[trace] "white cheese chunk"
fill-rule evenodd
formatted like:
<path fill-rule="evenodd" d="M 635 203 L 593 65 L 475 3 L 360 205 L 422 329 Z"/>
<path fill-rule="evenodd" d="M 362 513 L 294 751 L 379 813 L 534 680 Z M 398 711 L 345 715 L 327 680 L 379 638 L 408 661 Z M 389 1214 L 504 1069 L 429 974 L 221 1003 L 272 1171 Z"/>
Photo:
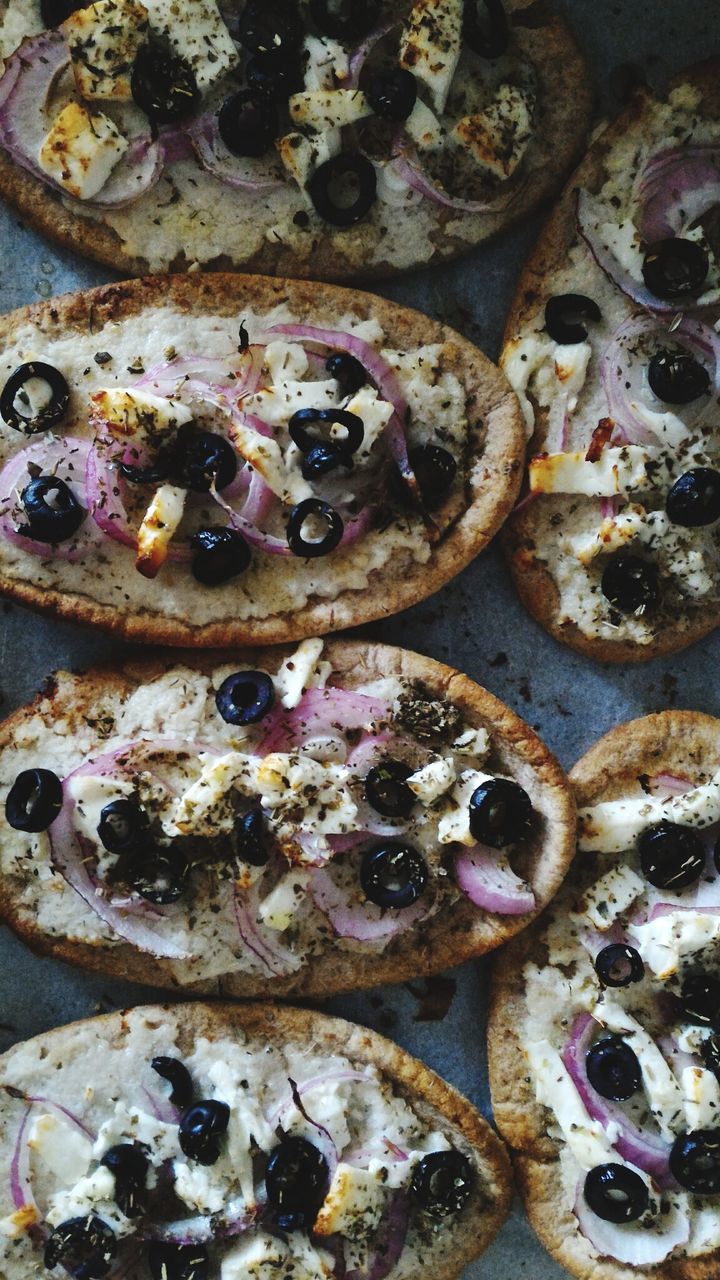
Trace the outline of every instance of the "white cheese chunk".
<path fill-rule="evenodd" d="M 153 448 L 158 448 L 176 433 L 179 427 L 191 421 L 193 415 L 186 405 L 174 398 L 168 398 L 132 388 L 111 387 L 100 389 L 91 396 L 92 416 L 100 417 L 114 435 L 138 440 Z"/>
<path fill-rule="evenodd" d="M 318 638 L 305 639 L 292 654 L 283 661 L 273 679 L 276 691 L 283 706 L 287 709 L 292 709 L 297 706 L 306 690 L 324 682 L 329 672 L 326 664 L 321 664 L 324 669 L 321 676 L 318 666 L 323 649 L 323 640 Z"/>
<path fill-rule="evenodd" d="M 469 153 L 477 164 L 500 180 L 505 180 L 512 176 L 523 158 L 532 134 L 532 115 L 530 98 L 518 87 L 507 83 L 500 86 L 495 97 L 482 112 L 463 117 L 454 127 L 452 135 L 455 141 Z"/>
<path fill-rule="evenodd" d="M 256 789 L 258 758 L 234 750 L 219 757 L 201 757 L 202 766 L 200 775 L 177 800 L 169 821 L 165 828 L 168 834 L 191 834 L 209 836 L 231 828 L 234 819 L 231 802 L 233 788 L 247 795 L 253 795 Z"/>
<path fill-rule="evenodd" d="M 335 87 L 347 79 L 349 72 L 349 59 L 347 51 L 341 43 L 327 36 L 306 35 L 303 45 L 303 60 L 305 65 L 304 84 L 306 91 L 312 92 Z"/>
<path fill-rule="evenodd" d="M 482 728 L 467 728 L 461 732 L 451 745 L 455 754 L 475 756 L 483 758 L 489 753 L 490 745 L 489 735 L 486 729 Z"/>
<path fill-rule="evenodd" d="M 353 829 L 357 814 L 357 806 L 349 789 L 350 771 L 343 765 L 321 762 L 299 754 L 271 753 L 262 760 L 257 771 L 257 780 L 262 806 L 271 811 L 276 821 L 290 831 L 297 828 L 313 835 L 340 834 Z"/>
<path fill-rule="evenodd" d="M 111 1146 L 135 1141 L 146 1148 L 149 1161 L 156 1169 L 179 1154 L 178 1126 L 161 1120 L 147 1112 L 119 1101 L 115 1105 L 114 1110 L 98 1131 L 93 1150 L 95 1160 L 100 1160 Z"/>
<path fill-rule="evenodd" d="M 296 124 L 322 133 L 329 129 L 341 128 L 371 115 L 372 110 L 364 93 L 358 89 L 322 89 L 292 94 L 288 103 L 291 120 Z"/>
<path fill-rule="evenodd" d="M 71 195 L 82 200 L 89 200 L 100 192 L 129 145 L 110 118 L 99 112 L 91 113 L 79 103 L 70 102 L 59 114 L 40 148 L 38 161 L 42 171 Z"/>
<path fill-rule="evenodd" d="M 182 520 L 188 490 L 171 484 L 162 484 L 156 490 L 138 531 L 136 567 L 145 577 L 154 578 L 167 559 L 171 540 Z"/>
<path fill-rule="evenodd" d="M 131 71 L 136 56 L 147 35 L 148 25 L 148 10 L 140 0 L 98 0 L 85 8 L 79 8 L 63 23 L 62 28 L 68 43 L 75 82 L 80 95 L 88 100 L 130 101 L 132 97 L 131 86 Z"/>
<path fill-rule="evenodd" d="M 649 542 L 653 528 L 645 508 L 639 505 L 631 505 L 616 515 L 603 518 L 597 529 L 569 537 L 567 543 L 572 555 L 582 564 L 587 566 L 599 555 L 609 554 L 622 549 L 630 543 L 638 539 Z M 652 517 L 656 517 L 658 513 L 653 512 Z"/>
<path fill-rule="evenodd" d="M 422 100 L 418 97 L 411 113 L 404 123 L 404 130 L 413 140 L 420 151 L 433 149 L 440 146 L 444 138 L 444 129 L 437 117 Z"/>
<path fill-rule="evenodd" d="M 70 796 L 74 801 L 73 822 L 76 829 L 81 835 L 94 842 L 98 842 L 98 829 L 102 809 L 110 802 L 120 797 L 132 795 L 134 788 L 133 782 L 116 776 L 105 777 L 90 775 L 81 775 L 71 778 L 67 785 Z"/>
<path fill-rule="evenodd" d="M 658 978 L 665 979 L 677 972 L 684 957 L 695 954 L 720 941 L 720 916 L 698 911 L 677 911 L 670 912 L 644 924 L 629 924 L 628 930 L 644 962 Z"/>
<path fill-rule="evenodd" d="M 272 385 L 261 389 L 244 401 L 244 408 L 250 414 L 256 415 L 270 426 L 285 426 L 296 411 L 306 408 L 332 408 L 338 406 L 338 385 L 335 379 L 313 380 L 306 381 L 285 377 Z"/>
<path fill-rule="evenodd" d="M 643 795 L 603 802 L 579 811 L 579 849 L 591 852 L 622 852 L 632 847 L 645 827 L 664 820 L 701 829 L 720 820 L 720 771 L 710 781 L 683 794 L 669 799 L 662 799 Z"/>
<path fill-rule="evenodd" d="M 652 1113 L 663 1136 L 669 1140 L 673 1138 L 683 1111 L 682 1095 L 675 1074 L 652 1037 L 617 1001 L 605 993 L 596 1006 L 594 1016 L 610 1030 L 619 1033 L 634 1051 L 641 1066 L 643 1087 Z"/>
<path fill-rule="evenodd" d="M 447 807 L 438 823 L 438 841 L 443 844 L 457 842 L 470 846 L 477 842 L 470 831 L 469 822 L 470 813 L 469 804 L 472 794 L 484 782 L 490 780 L 491 776 L 474 770 L 465 770 L 461 774 L 447 801 Z"/>
<path fill-rule="evenodd" d="M 334 1259 L 326 1251 L 316 1249 L 304 1234 L 297 1232 L 289 1233 L 286 1238 L 275 1237 L 262 1231 L 253 1231 L 227 1252 L 223 1258 L 220 1270 L 220 1280 L 276 1280 L 280 1277 L 287 1277 L 291 1280 L 327 1280 L 334 1272 Z"/>
<path fill-rule="evenodd" d="M 239 62 L 239 54 L 214 0 L 145 0 L 149 14 L 152 29 L 166 37 L 173 51 L 187 62 L 193 71 L 198 88 L 203 93 L 234 67 Z"/>
<path fill-rule="evenodd" d="M 303 347 L 299 344 L 280 340 L 273 340 L 266 345 L 264 353 L 264 364 L 268 371 L 271 385 L 280 383 L 290 380 L 301 381 L 304 377 L 308 370 L 308 359 Z"/>
<path fill-rule="evenodd" d="M 552 1111 L 566 1143 L 581 1168 L 587 1171 L 594 1167 L 617 1159 L 611 1144 L 616 1136 L 615 1125 L 610 1125 L 607 1133 L 599 1122 L 591 1119 L 558 1053 L 546 1040 L 528 1044 L 527 1051 L 534 1078 L 536 1100 Z"/>
<path fill-rule="evenodd" d="M 358 391 L 344 407 L 348 411 L 357 415 L 362 419 L 364 432 L 363 440 L 355 455 L 357 461 L 365 460 L 369 455 L 374 445 L 381 436 L 393 413 L 393 406 L 386 400 L 382 399 L 375 387 L 365 386 Z M 340 432 L 337 437 L 341 439 L 344 433 Z"/>
<path fill-rule="evenodd" d="M 100 1166 L 93 1173 L 79 1179 L 71 1188 L 51 1195 L 48 1201 L 49 1206 L 46 1216 L 46 1220 L 52 1228 L 73 1217 L 84 1217 L 101 1210 L 98 1216 L 116 1218 L 117 1210 L 113 1208 L 115 1193 L 115 1178 L 111 1171 L 104 1166 Z"/>
<path fill-rule="evenodd" d="M 500 365 L 519 399 L 525 420 L 527 437 L 531 436 L 534 430 L 535 410 L 527 394 L 529 386 L 536 372 L 545 362 L 551 347 L 555 346 L 544 334 L 536 333 L 525 337 L 512 339 L 505 345 L 500 361 Z"/>
<path fill-rule="evenodd" d="M 444 757 L 436 761 L 432 761 L 409 776 L 407 780 L 407 784 L 420 801 L 426 805 L 431 805 L 453 786 L 456 779 L 456 772 L 453 760 L 449 757 Z"/>
<path fill-rule="evenodd" d="M 340 1162 L 337 1167 L 313 1227 L 314 1234 L 322 1236 L 337 1234 L 352 1237 L 360 1232 L 371 1238 L 376 1230 L 382 1214 L 385 1198 L 383 1185 L 379 1180 L 378 1173 L 354 1167 Z"/>
<path fill-rule="evenodd" d="M 688 1130 L 716 1128 L 720 1125 L 720 1083 L 712 1072 L 700 1067 L 692 1066 L 683 1070 L 681 1080 L 686 1124 Z"/>
<path fill-rule="evenodd" d="M 312 486 L 303 479 L 299 468 L 292 466 L 276 440 L 262 435 L 240 422 L 234 422 L 232 431 L 234 444 L 237 450 L 263 478 L 275 494 L 285 503 L 294 505 L 313 495 Z M 248 412 L 258 412 L 257 408 Z M 261 397 L 253 397 L 257 401 Z M 265 408 L 263 403 L 263 417 Z"/>
<path fill-rule="evenodd" d="M 557 453 L 537 456 L 531 459 L 529 465 L 530 491 L 537 493 L 579 494 L 590 497 L 613 496 L 652 487 L 646 466 L 653 458 L 648 450 L 634 445 L 620 447 L 606 446 L 597 461 L 587 461 L 584 452 Z"/>
<path fill-rule="evenodd" d="M 93 1155 L 93 1142 L 81 1130 L 55 1113 L 39 1113 L 32 1118 L 26 1143 L 36 1159 L 61 1183 L 72 1183 L 87 1173 Z"/>
<path fill-rule="evenodd" d="M 420 83 L 428 89 L 435 112 L 442 113 L 445 108 L 461 50 L 464 0 L 416 0 L 407 18 L 400 42 L 400 65 L 413 73 Z"/>
<path fill-rule="evenodd" d="M 610 928 L 617 919 L 645 890 L 646 884 L 628 865 L 619 865 L 609 871 L 584 892 L 576 912 L 572 913 L 572 919 L 588 920 L 601 932 Z"/>
<path fill-rule="evenodd" d="M 306 891 L 310 873 L 299 869 L 294 869 L 282 876 L 271 892 L 259 903 L 257 915 L 265 926 L 282 933 L 290 927 L 299 908 L 307 899 Z"/>
<path fill-rule="evenodd" d="M 322 165 L 339 152 L 341 145 L 341 136 L 338 130 L 329 130 L 324 133 L 315 135 L 311 138 L 299 132 L 292 132 L 277 140 L 276 147 L 286 171 L 302 190 L 305 190 L 314 172 Z"/>

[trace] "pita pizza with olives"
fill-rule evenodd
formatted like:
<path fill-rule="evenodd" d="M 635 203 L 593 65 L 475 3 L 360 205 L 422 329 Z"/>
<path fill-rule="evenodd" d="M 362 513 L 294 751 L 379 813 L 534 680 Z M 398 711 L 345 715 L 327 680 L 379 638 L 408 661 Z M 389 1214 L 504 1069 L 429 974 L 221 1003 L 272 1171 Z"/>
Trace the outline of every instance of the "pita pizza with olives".
<path fill-rule="evenodd" d="M 683 649 L 720 622 L 720 467 L 717 448 L 720 380 L 720 264 L 716 214 L 720 197 L 720 100 L 717 59 L 679 74 L 662 100 L 643 90 L 594 145 L 571 180 L 526 269 L 507 328 L 502 365 L 523 400 L 529 438 L 529 491 L 509 529 L 507 543 L 511 566 L 523 603 L 555 637 L 599 660 L 633 661 Z"/>
<path fill-rule="evenodd" d="M 521 410 L 504 376 L 477 349 L 446 327 L 372 296 L 326 286 L 249 277 L 193 274 L 106 286 L 14 313 L 0 320 L 0 590 L 25 604 L 148 642 L 196 645 L 286 641 L 367 621 L 410 605 L 434 592 L 482 550 L 512 508 L 521 481 L 523 442 Z"/>
<path fill-rule="evenodd" d="M 567 25 L 551 8 L 526 0 L 187 0 L 95 0 L 4 0 L 0 8 L 0 179 L 4 197 L 40 231 L 128 274 L 208 268 L 316 278 L 379 277 L 456 255 L 516 220 L 554 190 L 582 146 L 591 113 L 587 72 Z"/>
<path fill-rule="evenodd" d="M 583 757 L 570 774 L 578 805 L 578 852 L 562 890 L 543 917 L 499 955 L 494 973 L 488 1033 L 493 1110 L 501 1132 L 512 1147 L 517 1178 L 530 1220 L 544 1245 L 577 1280 L 631 1280 L 633 1275 L 661 1280 L 708 1280 L 717 1273 L 720 1247 L 720 721 L 699 713 L 670 711 L 636 720 L 612 730 Z"/>
<path fill-rule="evenodd" d="M 297 647 L 205 655 L 173 655 L 51 680 L 36 702 L 7 720 L 0 733 L 0 770 L 4 812 L 0 822 L 0 909 L 4 918 L 33 948 L 116 977 L 233 996 L 316 995 L 428 974 L 497 946 L 529 922 L 556 892 L 572 855 L 575 811 L 564 772 L 526 724 L 490 694 L 452 669 L 407 651 L 367 643 L 311 639 Z"/>
<path fill-rule="evenodd" d="M 490 1245 L 507 1214 L 511 1197 L 510 1165 L 503 1144 L 469 1102 L 420 1063 L 373 1031 L 302 1009 L 214 1004 L 142 1007 L 58 1028 L 12 1048 L 0 1058 L 0 1263 L 5 1280 L 38 1280 L 42 1276 L 121 1277 L 127 1280 L 271 1280 L 280 1274 L 298 1280 L 329 1280 L 343 1274 L 409 1280 L 427 1265 L 440 1280 L 452 1280 Z"/>

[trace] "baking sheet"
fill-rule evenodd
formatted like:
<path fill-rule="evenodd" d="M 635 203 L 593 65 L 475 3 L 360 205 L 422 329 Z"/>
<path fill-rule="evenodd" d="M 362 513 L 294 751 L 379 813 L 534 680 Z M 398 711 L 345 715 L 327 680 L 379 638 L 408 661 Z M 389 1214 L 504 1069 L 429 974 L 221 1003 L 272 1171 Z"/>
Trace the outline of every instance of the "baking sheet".
<path fill-rule="evenodd" d="M 497 550 L 492 548 L 432 599 L 398 617 L 359 630 L 358 635 L 408 646 L 459 667 L 526 717 L 568 768 L 601 733 L 627 718 L 670 707 L 694 708 L 720 715 L 720 685 L 715 677 L 720 653 L 720 632 L 684 655 L 624 669 L 594 664 L 558 646 L 528 618 L 516 599 Z M 642 74 L 660 88 L 673 70 L 719 49 L 718 0 L 556 0 L 566 12 L 589 60 L 601 111 L 615 111 L 630 83 Z M 484 1052 L 485 963 L 473 962 L 451 972 L 439 995 L 453 996 L 443 1021 L 424 1021 L 426 983 L 380 989 L 330 1001 L 326 1008 L 386 1033 L 428 1063 L 490 1115 Z M 516 277 L 543 220 L 543 214 L 452 266 L 414 273 L 378 291 L 456 326 L 495 359 Z M 153 990 L 83 974 L 61 964 L 35 958 L 4 928 L 0 932 L 0 1050 L 57 1024 L 154 998 Z M 75 669 L 120 654 L 119 642 L 72 626 L 43 620 L 18 607 L 0 603 L 0 714 L 5 715 L 33 695 L 50 670 L 63 666 Z M 0 205 L 0 304 L 4 310 L 66 291 L 109 281 L 113 274 L 44 243 Z M 493 1247 L 466 1272 L 467 1280 L 522 1273 L 536 1280 L 557 1280 L 565 1273 L 548 1258 L 517 1208 Z"/>

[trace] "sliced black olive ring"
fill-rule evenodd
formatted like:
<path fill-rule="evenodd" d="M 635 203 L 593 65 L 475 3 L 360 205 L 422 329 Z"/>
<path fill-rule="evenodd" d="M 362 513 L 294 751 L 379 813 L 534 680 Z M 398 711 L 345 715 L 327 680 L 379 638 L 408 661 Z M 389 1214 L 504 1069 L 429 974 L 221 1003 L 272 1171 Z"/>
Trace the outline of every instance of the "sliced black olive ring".
<path fill-rule="evenodd" d="M 458 1151 L 452 1149 L 430 1153 L 423 1157 L 415 1167 L 410 1187 L 411 1197 L 427 1212 L 437 1216 L 443 1216 L 460 1211 L 469 1199 L 475 1179 L 475 1172 L 469 1159 Z"/>
<path fill-rule="evenodd" d="M 330 159 L 318 167 L 311 177 L 308 188 L 315 210 L 324 221 L 339 227 L 348 227 L 362 220 L 375 202 L 377 193 L 377 178 L 374 166 L 368 158 L 358 153 L 344 152 Z"/>
<path fill-rule="evenodd" d="M 428 880 L 428 872 L 426 864 L 420 853 L 413 846 L 397 841 L 388 841 L 369 850 L 362 859 L 360 870 L 360 881 L 363 892 L 369 901 L 383 908 L 404 909 L 414 904 L 425 890 Z"/>
<path fill-rule="evenodd" d="M 714 1195 L 720 1192 L 720 1128 L 697 1130 L 680 1134 L 676 1139 L 670 1152 L 670 1171 L 681 1186 L 698 1195 Z"/>
<path fill-rule="evenodd" d="M 68 409 L 70 394 L 70 388 L 62 373 L 55 367 L 41 361 L 32 361 L 20 365 L 10 376 L 6 382 L 0 395 L 0 414 L 7 425 L 28 434 L 32 434 L 43 431 L 60 422 L 64 417 Z M 51 395 L 46 405 L 34 413 L 23 414 L 16 408 L 16 400 L 26 383 L 34 379 L 42 380 L 49 387 Z"/>
<path fill-rule="evenodd" d="M 266 1167 L 265 1182 L 268 1201 L 274 1211 L 275 1224 L 283 1230 L 295 1230 L 310 1226 L 313 1222 L 324 1197 L 329 1175 L 328 1165 L 324 1156 L 312 1143 L 301 1137 L 287 1137 L 270 1153 Z"/>
<path fill-rule="evenodd" d="M 198 428 L 191 423 L 182 425 L 178 433 L 175 469 L 179 482 L 194 492 L 209 492 L 213 485 L 219 492 L 229 486 L 236 477 L 238 461 L 234 448 L 224 436 Z"/>
<path fill-rule="evenodd" d="M 192 1078 L 187 1068 L 181 1060 L 167 1056 L 160 1055 L 153 1058 L 151 1062 L 151 1068 L 171 1085 L 170 1102 L 175 1105 L 184 1109 L 190 1106 L 194 1095 L 194 1088 Z"/>
<path fill-rule="evenodd" d="M 368 373 L 362 364 L 357 358 L 346 352 L 334 352 L 327 358 L 325 367 L 330 376 L 339 383 L 341 391 L 344 396 L 352 396 L 368 383 Z"/>
<path fill-rule="evenodd" d="M 613 1101 L 626 1101 L 636 1094 L 642 1084 L 642 1073 L 639 1061 L 633 1050 L 620 1036 L 608 1035 L 603 1037 L 590 1047 L 586 1055 L 586 1068 L 589 1082 L 599 1095 Z"/>
<path fill-rule="evenodd" d="M 247 864 L 258 867 L 266 866 L 270 856 L 268 830 L 263 812 L 259 809 L 252 809 L 238 819 L 235 825 L 233 835 L 235 856 Z"/>
<path fill-rule="evenodd" d="M 301 469 L 301 474 L 306 480 L 311 481 L 323 475 L 328 474 L 342 466 L 348 470 L 352 470 L 354 465 L 352 455 L 338 442 L 322 442 L 316 444 L 305 454 Z"/>
<path fill-rule="evenodd" d="M 139 466 L 126 462 L 120 462 L 118 470 L 124 479 L 130 483 L 137 484 L 157 484 L 162 483 L 169 479 L 172 471 L 171 463 L 166 459 L 159 458 L 146 466 Z"/>
<path fill-rule="evenodd" d="M 145 900 L 157 905 L 169 905 L 179 900 L 188 889 L 191 868 L 183 854 L 176 849 L 158 848 L 143 849 L 135 859 L 128 871 L 128 880 L 132 888 Z"/>
<path fill-rule="evenodd" d="M 590 1209 L 601 1219 L 617 1224 L 635 1221 L 647 1211 L 649 1204 L 649 1194 L 648 1187 L 639 1174 L 626 1166 L 614 1163 L 608 1163 L 594 1167 L 588 1172 L 584 1185 L 584 1195 Z"/>
<path fill-rule="evenodd" d="M 63 802 L 63 793 L 61 781 L 54 772 L 41 768 L 23 770 L 18 774 L 7 796 L 5 804 L 5 813 L 8 824 L 14 829 L 29 832 L 38 832 L 47 830 L 60 812 Z"/>
<path fill-rule="evenodd" d="M 245 670 L 230 674 L 221 684 L 216 694 L 216 707 L 221 717 L 226 723 L 242 726 L 257 723 L 267 715 L 274 705 L 275 689 L 271 678 L 265 671 Z"/>
<path fill-rule="evenodd" d="M 230 1108 L 225 1102 L 214 1099 L 199 1102 L 186 1109 L 181 1118 L 179 1128 L 179 1141 L 181 1149 L 187 1157 L 206 1167 L 216 1163 L 220 1155 L 222 1138 L 227 1130 L 230 1114 Z"/>
<path fill-rule="evenodd" d="M 123 1143 L 112 1147 L 103 1155 L 100 1164 L 110 1170 L 115 1180 L 115 1200 L 124 1215 L 129 1218 L 137 1217 L 144 1212 L 143 1198 L 150 1161 L 141 1146 L 136 1143 Z"/>
<path fill-rule="evenodd" d="M 508 21 L 502 0 L 482 0 L 485 12 L 484 20 L 480 17 L 478 0 L 465 0 L 463 31 L 465 41 L 472 50 L 480 56 L 491 60 L 501 57 L 507 50 L 510 38 Z"/>
<path fill-rule="evenodd" d="M 701 972 L 685 976 L 682 987 L 681 998 L 684 1011 L 689 1020 L 696 1024 L 710 1027 L 720 1032 L 720 979 Z"/>
<path fill-rule="evenodd" d="M 303 85 L 303 75 L 300 60 L 295 51 L 286 52 L 281 49 L 258 52 L 248 59 L 245 70 L 246 79 L 248 87 L 256 95 L 280 102 L 286 102 L 291 95 L 301 90 Z"/>
<path fill-rule="evenodd" d="M 423 505 L 428 510 L 432 510 L 442 503 L 451 489 L 457 473 L 457 462 L 451 453 L 443 447 L 430 443 L 413 447 L 409 452 L 408 460 L 416 479 Z M 408 490 L 406 483 L 401 482 L 401 491 L 407 494 Z"/>
<path fill-rule="evenodd" d="M 660 349 L 652 356 L 648 368 L 648 383 L 655 396 L 666 403 L 674 405 L 685 405 L 692 402 L 708 392 L 710 388 L 710 375 L 707 369 L 688 352 Z"/>
<path fill-rule="evenodd" d="M 335 550 L 342 540 L 344 529 L 342 518 L 336 510 L 327 503 L 319 499 L 308 498 L 292 508 L 286 527 L 286 536 L 291 552 L 298 557 L 311 558 L 323 556 Z M 326 530 L 324 535 L 316 539 L 307 539 L 304 530 L 305 523 L 311 519 L 323 524 Z"/>
<path fill-rule="evenodd" d="M 219 526 L 198 529 L 191 537 L 190 542 L 195 554 L 191 563 L 191 571 L 195 579 L 203 585 L 212 587 L 221 585 L 245 572 L 251 563 L 251 549 L 240 532 L 229 527 Z"/>
<path fill-rule="evenodd" d="M 294 413 L 288 423 L 290 437 L 303 454 L 307 454 L 320 443 L 324 443 L 308 429 L 315 424 L 344 427 L 346 434 L 345 438 L 330 442 L 338 445 L 346 454 L 353 455 L 364 441 L 364 422 L 359 415 L 340 408 L 305 408 Z"/>
<path fill-rule="evenodd" d="M 638 950 L 628 945 L 615 942 L 603 948 L 598 954 L 595 960 L 595 968 L 601 983 L 607 987 L 624 987 L 643 980 L 645 972 L 644 964 Z"/>
<path fill-rule="evenodd" d="M 691 828 L 664 820 L 646 828 L 639 836 L 637 843 L 643 874 L 648 881 L 657 888 L 670 889 L 675 892 L 696 883 L 704 870 L 706 859 L 706 851 L 700 836 Z"/>
<path fill-rule="evenodd" d="M 44 1262 L 47 1271 L 61 1266 L 72 1276 L 87 1280 L 98 1280 L 109 1273 L 117 1251 L 117 1241 L 114 1232 L 103 1220 L 93 1214 L 82 1217 L 72 1218 L 62 1223 L 53 1230 L 45 1245 Z"/>
<path fill-rule="evenodd" d="M 371 768 L 364 781 L 364 788 L 367 801 L 376 811 L 384 816 L 401 818 L 409 816 L 416 801 L 416 797 L 407 783 L 407 778 L 412 774 L 412 769 L 402 761 L 394 760 L 384 760 Z"/>
<path fill-rule="evenodd" d="M 133 64 L 131 75 L 131 91 L 134 102 L 153 124 L 165 124 L 177 122 L 189 116 L 199 106 L 200 94 L 194 74 L 187 62 L 155 42 L 148 42 L 140 48 Z"/>
<path fill-rule="evenodd" d="M 652 294 L 661 299 L 673 301 L 697 296 L 701 291 L 709 270 L 708 256 L 703 247 L 694 241 L 682 238 L 668 238 L 649 246 L 643 264 L 642 271 L 645 284 Z"/>
<path fill-rule="evenodd" d="M 255 54 L 276 51 L 288 52 L 298 48 L 303 38 L 303 26 L 295 4 L 290 0 L 248 0 L 244 8 L 239 24 L 238 39 L 245 48 Z"/>
<path fill-rule="evenodd" d="M 551 339 L 560 345 L 576 345 L 586 341 L 588 334 L 587 326 L 579 321 L 599 322 L 602 318 L 600 308 L 594 300 L 584 295 L 570 294 L 552 296 L 546 303 L 544 317 L 546 330 Z"/>
<path fill-rule="evenodd" d="M 702 467 L 689 470 L 679 477 L 670 490 L 666 500 L 666 508 L 667 514 L 672 523 L 689 528 L 705 527 L 720 520 L 720 472 L 711 468 Z"/>
<path fill-rule="evenodd" d="M 378 117 L 398 123 L 404 122 L 411 115 L 417 100 L 417 82 L 412 72 L 401 67 L 397 67 L 377 74 L 371 79 L 366 88 L 366 97 L 373 111 Z"/>
<path fill-rule="evenodd" d="M 474 790 L 469 803 L 469 825 L 471 833 L 476 840 L 495 849 L 500 849 L 526 838 L 532 830 L 534 813 L 531 801 L 525 790 L 512 780 L 501 778 L 489 778 Z"/>
<path fill-rule="evenodd" d="M 222 141 L 232 154 L 242 157 L 260 158 L 272 147 L 278 132 L 278 116 L 274 101 L 268 94 L 250 88 L 240 90 L 226 99 L 218 113 L 218 128 Z"/>
<path fill-rule="evenodd" d="M 134 852 L 147 833 L 148 819 L 136 800 L 129 797 L 122 797 L 109 803 L 101 810 L 98 828 L 98 836 L 103 846 L 108 852 L 120 856 L 126 855 Z"/>
<path fill-rule="evenodd" d="M 620 552 L 608 560 L 601 577 L 601 591 L 612 606 L 623 613 L 640 615 L 652 610 L 659 602 L 658 570 L 654 564 L 628 552 Z"/>
<path fill-rule="evenodd" d="M 21 493 L 20 498 L 29 525 L 18 527 L 20 533 L 34 540 L 54 544 L 66 541 L 74 536 L 86 518 L 86 512 L 80 505 L 68 484 L 60 478 L 42 475 L 31 480 Z"/>

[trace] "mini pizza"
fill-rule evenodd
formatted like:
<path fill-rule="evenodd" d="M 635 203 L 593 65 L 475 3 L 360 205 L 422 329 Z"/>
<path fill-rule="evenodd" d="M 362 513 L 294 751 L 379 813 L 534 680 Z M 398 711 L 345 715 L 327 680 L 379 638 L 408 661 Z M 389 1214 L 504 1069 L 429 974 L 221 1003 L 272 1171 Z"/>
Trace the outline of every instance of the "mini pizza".
<path fill-rule="evenodd" d="M 208 267 L 325 278 L 381 276 L 458 254 L 517 219 L 553 190 L 581 147 L 589 123 L 590 101 L 586 69 L 564 20 L 529 0 L 324 0 L 126 0 L 3 0 L 0 21 L 0 175 L 4 197 L 45 234 L 129 274 Z"/>
<path fill-rule="evenodd" d="M 189 1004 L 140 1008 L 62 1027 L 15 1047 L 0 1059 L 0 1258 L 4 1280 L 60 1277 L 144 1280 L 328 1280 L 343 1276 L 416 1277 L 420 1266 L 430 1266 L 439 1280 L 451 1280 L 492 1241 L 507 1212 L 511 1195 L 508 1156 L 490 1127 L 463 1097 L 414 1059 L 376 1034 L 336 1019 L 296 1009 Z"/>
<path fill-rule="evenodd" d="M 720 618 L 720 473 L 717 449 L 719 367 L 720 264 L 716 220 L 719 195 L 720 109 L 717 62 L 708 62 L 679 75 L 664 101 L 642 90 L 615 124 L 596 141 L 567 188 L 524 275 L 507 330 L 502 365 L 524 402 L 530 443 L 529 492 L 509 531 L 509 560 L 524 604 L 553 635 L 592 657 L 623 662 L 680 650 L 718 625 Z"/>
<path fill-rule="evenodd" d="M 5 721 L 0 738 L 0 775 L 5 815 L 0 821 L 0 912 L 32 947 L 81 965 L 134 980 L 238 996 L 299 993 L 317 995 L 433 972 L 495 947 L 529 922 L 557 890 L 574 850 L 574 808 L 566 778 L 552 756 L 521 720 L 484 690 L 448 667 L 406 651 L 361 643 L 306 640 L 298 647 L 173 660 L 166 657 L 52 680 L 37 702 Z"/>
<path fill-rule="evenodd" d="M 113 285 L 13 313 L 0 323 L 0 590 L 33 607 L 149 642 L 198 645 L 285 641 L 382 617 L 428 596 L 482 550 L 511 509 L 521 481 L 523 442 L 521 410 L 503 375 L 454 331 L 374 297 L 318 285 L 301 285 L 249 277 L 192 275 Z"/>
<path fill-rule="evenodd" d="M 578 1280 L 627 1280 L 634 1274 L 662 1280 L 708 1280 L 718 1272 L 720 1244 L 720 721 L 697 712 L 664 712 L 619 726 L 599 741 L 571 773 L 579 808 L 578 853 L 561 893 L 543 918 L 501 954 L 495 969 L 489 1029 L 491 1087 L 499 1129 L 515 1150 L 516 1173 L 531 1223 L 546 1247 Z"/>

